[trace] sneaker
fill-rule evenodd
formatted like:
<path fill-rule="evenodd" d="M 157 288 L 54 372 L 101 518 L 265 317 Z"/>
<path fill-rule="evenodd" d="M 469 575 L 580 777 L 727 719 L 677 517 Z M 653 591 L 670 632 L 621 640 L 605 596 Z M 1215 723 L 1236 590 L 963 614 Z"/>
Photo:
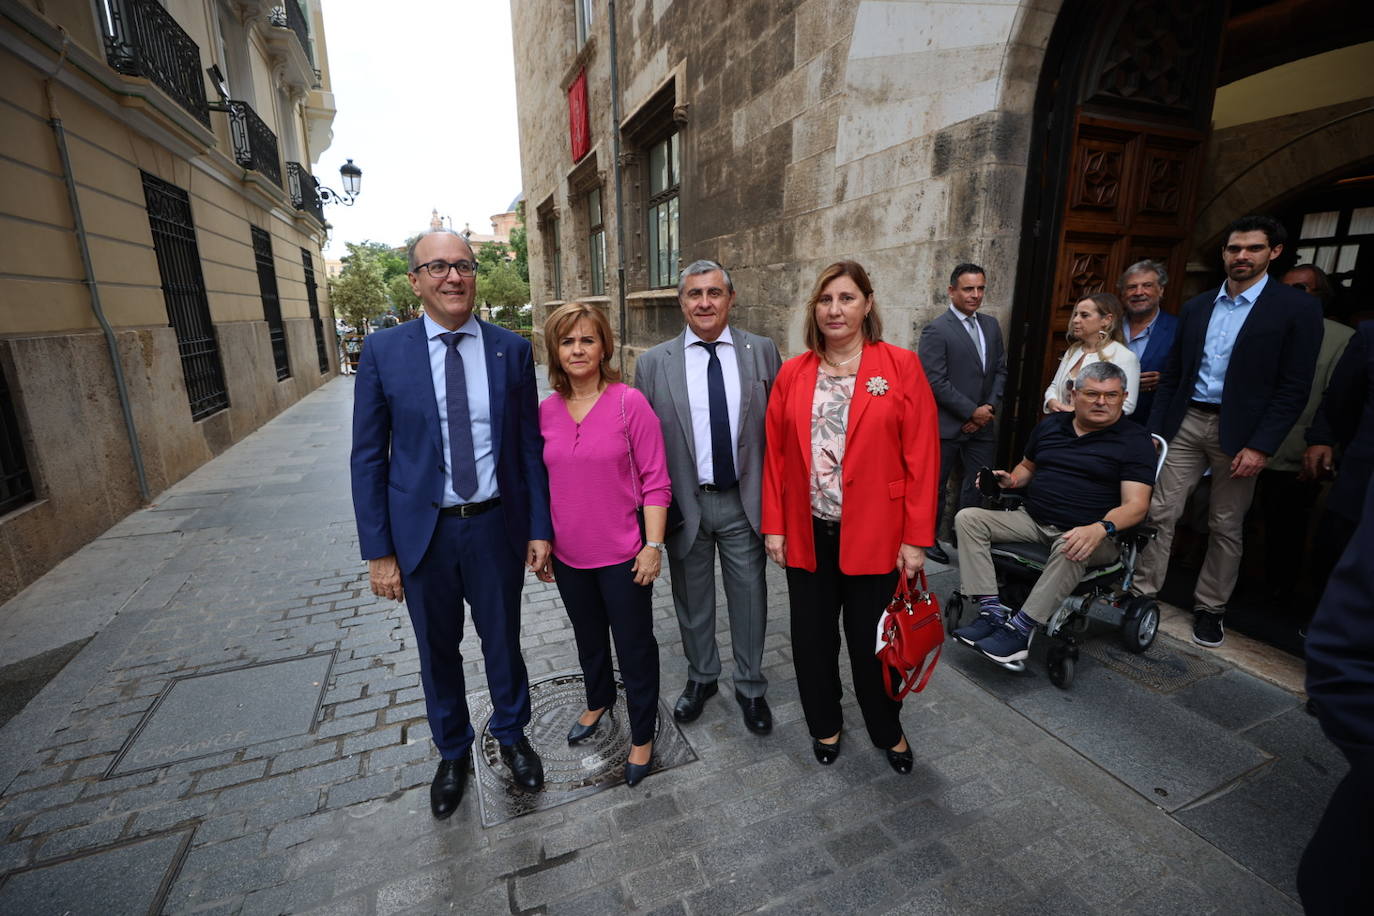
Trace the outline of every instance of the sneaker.
<path fill-rule="evenodd" d="M 981 612 L 972 622 L 953 631 L 952 635 L 959 641 L 969 646 L 973 646 L 978 642 L 993 634 L 1010 617 L 1012 612 L 1008 609 L 1004 609 L 1004 615 L 1000 619 L 985 611 Z"/>
<path fill-rule="evenodd" d="M 1220 646 L 1224 640 L 1223 614 L 1204 610 L 1195 610 L 1193 630 L 1193 642 L 1204 647 L 1214 648 Z"/>
<path fill-rule="evenodd" d="M 991 660 L 1004 664 L 1023 660 L 1028 657 L 1029 634 L 1023 634 L 1011 624 L 1007 623 L 997 627 L 993 633 L 973 646 Z"/>

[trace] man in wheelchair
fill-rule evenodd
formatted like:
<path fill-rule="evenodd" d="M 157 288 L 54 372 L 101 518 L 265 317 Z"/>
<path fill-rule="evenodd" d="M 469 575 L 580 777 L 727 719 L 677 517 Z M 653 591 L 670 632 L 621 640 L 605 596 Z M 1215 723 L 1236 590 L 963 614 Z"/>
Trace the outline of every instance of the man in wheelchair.
<path fill-rule="evenodd" d="M 1093 362 L 1075 378 L 1072 412 L 1055 413 L 1036 426 L 1026 447 L 1024 460 L 1011 471 L 991 471 L 1000 489 L 1024 491 L 1023 505 L 1013 510 L 965 508 L 956 515 L 962 593 L 979 602 L 980 614 L 969 624 L 954 631 L 953 636 L 1003 665 L 1026 659 L 1033 628 L 1045 625 L 1064 599 L 1072 593 L 1087 567 L 1111 563 L 1117 558 L 1116 532 L 1142 523 L 1148 511 L 1155 474 L 1156 451 L 1146 428 L 1122 418 L 1126 392 L 1126 372 L 1110 362 Z M 1019 611 L 1000 603 L 991 544 L 1011 542 L 1051 545 L 1048 563 Z"/>

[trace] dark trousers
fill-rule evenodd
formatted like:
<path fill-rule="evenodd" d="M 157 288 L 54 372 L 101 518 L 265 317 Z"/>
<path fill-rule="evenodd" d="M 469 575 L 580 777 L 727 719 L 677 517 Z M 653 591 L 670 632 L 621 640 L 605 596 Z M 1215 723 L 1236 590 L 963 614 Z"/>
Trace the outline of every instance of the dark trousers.
<path fill-rule="evenodd" d="M 854 679 L 854 691 L 873 745 L 887 749 L 899 744 L 903 734 L 899 716 L 902 703 L 889 699 L 882 684 L 883 673 L 874 653 L 876 626 L 896 587 L 895 553 L 893 572 L 879 575 L 846 575 L 839 570 L 839 524 L 813 518 L 816 559 L 816 572 L 787 567 L 793 656 L 799 694 L 810 734 L 815 738 L 827 738 L 840 732 L 842 725 L 841 701 L 843 696 L 839 665 L 840 627 L 841 620 Z"/>
<path fill-rule="evenodd" d="M 1323 594 L 1336 564 L 1344 553 L 1358 526 L 1356 522 L 1327 509 L 1322 515 L 1314 538 L 1310 574 L 1315 594 L 1319 595 Z"/>
<path fill-rule="evenodd" d="M 1335 789 L 1322 818 L 1300 861 L 1297 886 L 1305 912 L 1311 916 L 1324 916 L 1357 912 L 1367 906 L 1374 891 L 1374 875 L 1369 867 L 1374 851 L 1374 793 L 1369 782 L 1374 775 L 1356 768 L 1348 773 Z"/>
<path fill-rule="evenodd" d="M 586 688 L 588 709 L 613 707 L 617 698 L 611 658 L 611 641 L 613 637 L 625 689 L 633 745 L 642 745 L 654 740 L 659 690 L 659 654 L 653 628 L 651 604 L 652 586 L 635 584 L 632 570 L 633 560 L 607 567 L 580 569 L 568 566 L 554 557 L 553 562 L 556 583 L 573 628 Z"/>
<path fill-rule="evenodd" d="M 944 520 L 948 482 L 956 465 L 962 467 L 963 479 L 956 501 L 955 512 L 963 508 L 982 505 L 976 486 L 976 476 L 979 469 L 992 464 L 995 448 L 995 438 L 980 431 L 975 438 L 961 436 L 950 439 L 941 439 L 941 460 L 938 491 L 937 526 L 937 537 Z"/>
<path fill-rule="evenodd" d="M 426 554 L 413 572 L 402 576 L 406 602 L 417 640 L 428 719 L 434 741 L 444 759 L 458 759 L 468 752 L 475 735 L 470 719 L 460 645 L 463 635 L 464 601 L 471 607 L 473 622 L 479 636 L 493 708 L 488 729 L 501 744 L 513 744 L 521 738 L 530 718 L 529 680 L 520 650 L 520 596 L 524 578 L 522 559 L 509 548 L 502 505 L 470 519 L 441 515 Z"/>
<path fill-rule="evenodd" d="M 1261 471 L 1257 487 L 1256 498 L 1264 523 L 1265 567 L 1270 586 L 1288 594 L 1294 593 L 1304 577 L 1304 561 L 1307 553 L 1307 538 L 1313 507 L 1319 495 L 1320 485 L 1315 481 L 1298 480 L 1298 472 L 1267 469 Z"/>

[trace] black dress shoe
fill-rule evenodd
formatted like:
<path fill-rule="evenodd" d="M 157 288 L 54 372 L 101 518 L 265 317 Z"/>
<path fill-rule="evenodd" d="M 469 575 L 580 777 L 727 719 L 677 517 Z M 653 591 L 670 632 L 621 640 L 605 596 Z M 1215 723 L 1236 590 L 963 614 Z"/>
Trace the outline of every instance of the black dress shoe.
<path fill-rule="evenodd" d="M 610 708 L 604 708 L 597 720 L 589 725 L 583 725 L 580 720 L 575 720 L 567 736 L 567 742 L 570 746 L 578 744 L 595 734 L 603 718 L 610 712 Z"/>
<path fill-rule="evenodd" d="M 431 811 L 434 817 L 441 820 L 450 816 L 460 804 L 466 783 L 470 756 L 466 753 L 463 757 L 456 759 L 444 759 L 440 761 L 430 788 Z"/>
<path fill-rule="evenodd" d="M 538 790 L 543 786 L 544 778 L 542 762 L 526 737 L 522 737 L 513 745 L 500 744 L 500 756 L 514 775 L 516 783 L 527 790 Z"/>
<path fill-rule="evenodd" d="M 830 765 L 837 759 L 840 753 L 841 740 L 837 738 L 833 744 L 827 744 L 813 738 L 813 752 L 818 762 L 823 765 Z"/>
<path fill-rule="evenodd" d="M 925 553 L 926 557 L 934 561 L 943 565 L 950 565 L 951 561 L 949 555 L 938 543 L 925 549 Z"/>
<path fill-rule="evenodd" d="M 761 696 L 754 698 L 746 697 L 736 689 L 735 697 L 742 711 L 745 724 L 750 731 L 756 734 L 765 735 L 771 732 L 773 725 L 772 714 L 765 698 Z"/>
<path fill-rule="evenodd" d="M 715 681 L 705 683 L 689 680 L 682 694 L 677 701 L 674 708 L 674 717 L 677 721 L 685 723 L 695 720 L 701 713 L 706 700 L 717 693 L 718 687 Z"/>
<path fill-rule="evenodd" d="M 885 750 L 887 761 L 894 771 L 902 775 L 907 775 L 911 773 L 914 762 L 914 756 L 909 742 L 907 750 L 898 752 L 890 749 Z"/>

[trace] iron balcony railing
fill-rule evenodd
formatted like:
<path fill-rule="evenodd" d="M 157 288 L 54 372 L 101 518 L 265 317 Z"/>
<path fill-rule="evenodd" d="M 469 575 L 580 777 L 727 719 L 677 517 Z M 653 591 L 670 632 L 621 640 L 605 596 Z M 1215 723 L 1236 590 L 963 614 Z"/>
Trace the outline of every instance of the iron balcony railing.
<path fill-rule="evenodd" d="M 234 157 L 237 163 L 244 168 L 257 171 L 282 187 L 282 176 L 276 135 L 246 101 L 228 100 L 226 104 L 229 119 Z"/>
<path fill-rule="evenodd" d="M 118 72 L 149 79 L 208 128 L 210 120 L 198 46 L 167 11 L 155 0 L 102 0 L 106 51 L 108 64 Z"/>
<path fill-rule="evenodd" d="M 275 8 L 271 12 L 271 21 L 274 26 L 288 28 L 295 33 L 304 52 L 313 66 L 314 61 L 309 38 L 309 29 L 306 16 L 297 0 L 284 0 L 283 5 Z"/>
<path fill-rule="evenodd" d="M 317 193 L 318 182 L 302 164 L 288 161 L 286 167 L 287 190 L 294 208 L 312 215 L 322 227 L 325 221 L 322 204 Z"/>

